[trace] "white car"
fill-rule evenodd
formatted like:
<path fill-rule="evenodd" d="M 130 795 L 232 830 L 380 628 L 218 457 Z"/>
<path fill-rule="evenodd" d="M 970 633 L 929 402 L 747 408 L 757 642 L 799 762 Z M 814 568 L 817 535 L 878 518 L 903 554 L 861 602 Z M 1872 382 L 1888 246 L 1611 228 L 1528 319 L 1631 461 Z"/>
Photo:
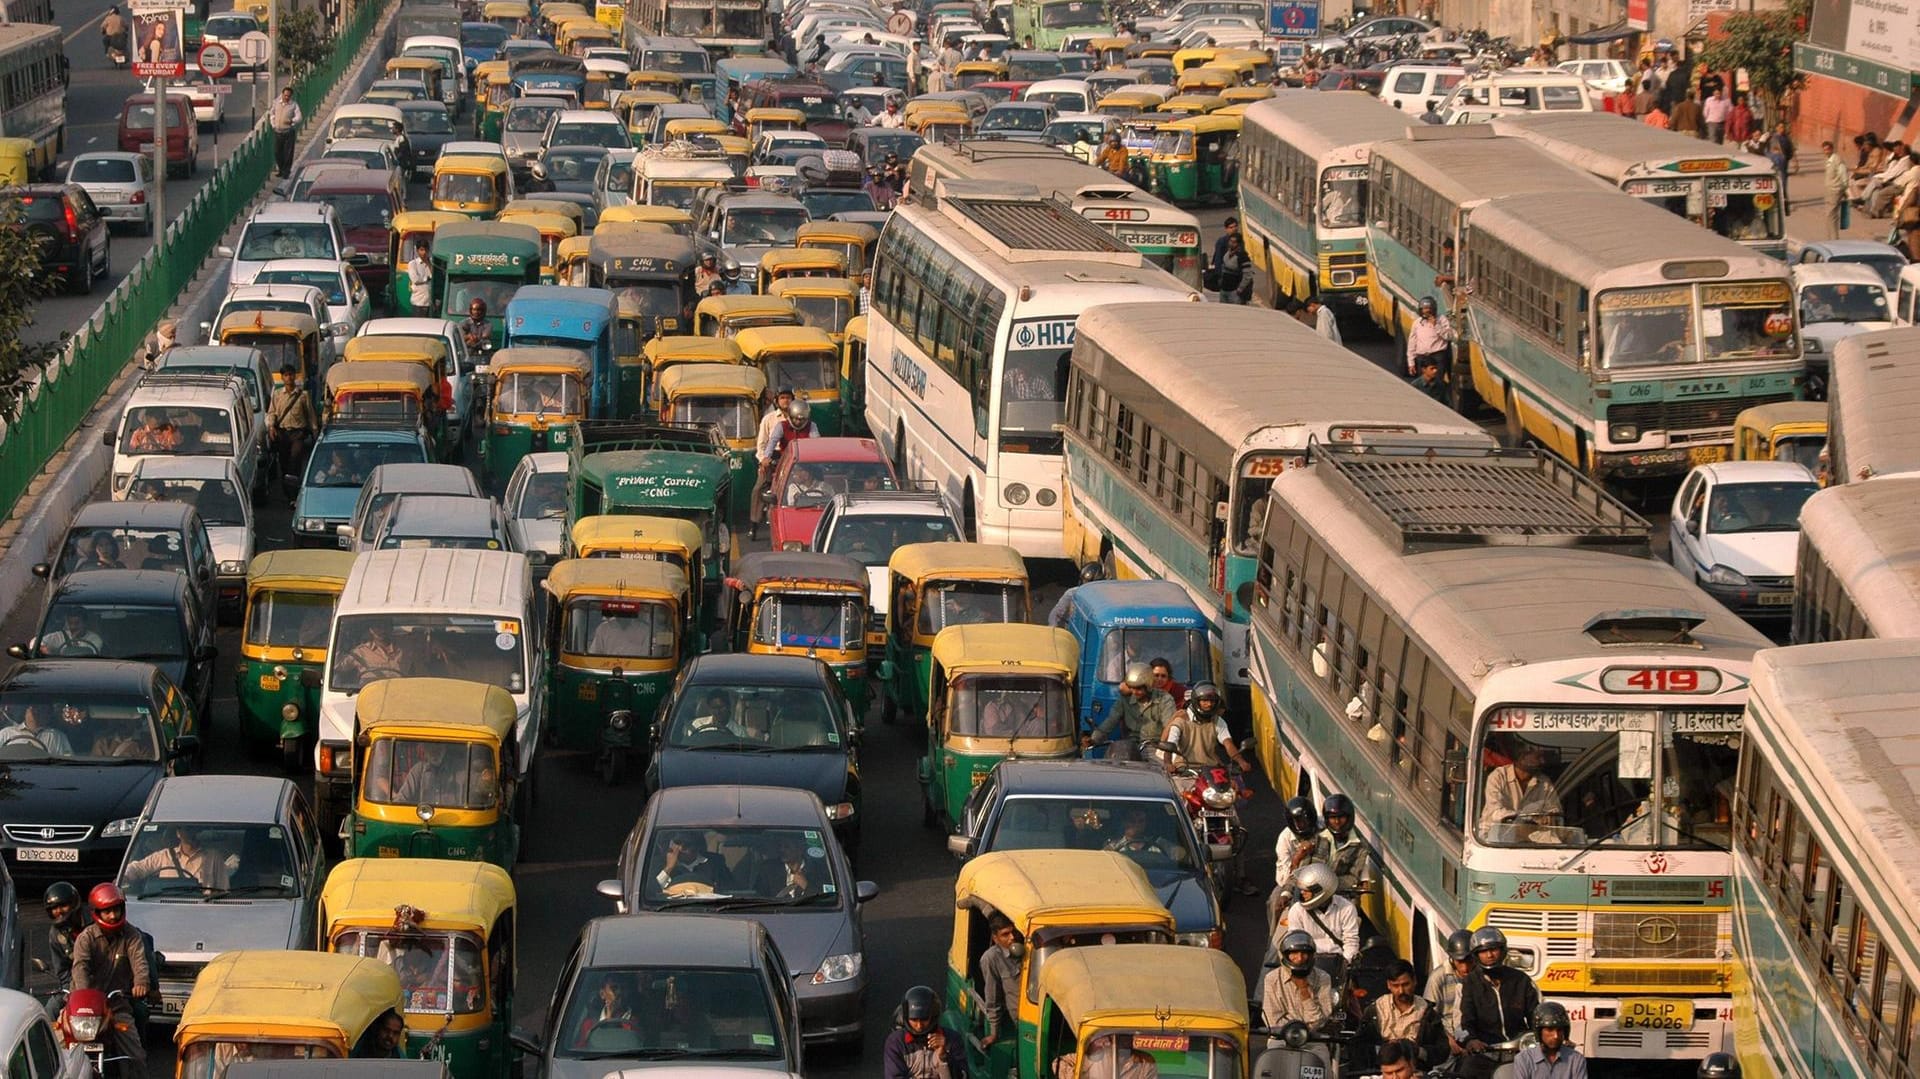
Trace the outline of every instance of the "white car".
<path fill-rule="evenodd" d="M 263 207 L 248 221 L 238 242 L 234 247 L 219 246 L 216 253 L 232 260 L 228 286 L 252 284 L 263 265 L 269 261 L 287 259 L 312 259 L 345 260 L 357 253 L 346 242 L 331 206 L 317 203 L 270 203 Z"/>
<path fill-rule="evenodd" d="M 476 406 L 475 369 L 481 360 L 469 352 L 458 321 L 426 317 L 393 317 L 370 320 L 360 327 L 356 336 L 405 335 L 436 336 L 447 342 L 454 369 L 447 372 L 454 403 L 454 414 L 464 420 L 455 433 L 455 443 L 463 442 Z"/>
<path fill-rule="evenodd" d="M 1862 263 L 1828 262 L 1796 264 L 1790 268 L 1799 313 L 1803 348 L 1810 371 L 1810 383 L 1815 375 L 1823 380 L 1835 345 L 1847 336 L 1892 327 L 1892 305 L 1882 276 L 1872 267 Z"/>
<path fill-rule="evenodd" d="M 1632 70 L 1624 61 L 1615 59 L 1582 59 L 1562 62 L 1556 65 L 1557 69 L 1581 77 L 1594 90 L 1608 94 L 1617 94 L 1626 89 L 1633 74 Z"/>
<path fill-rule="evenodd" d="M 116 500 L 152 500 L 193 504 L 205 525 L 216 563 L 216 593 L 223 612 L 237 615 L 244 606 L 247 570 L 254 553 L 254 516 L 250 497 L 232 460 L 222 457 L 178 456 L 143 457 L 133 465 L 128 486 L 113 493 Z"/>
<path fill-rule="evenodd" d="M 185 92 L 192 104 L 197 124 L 203 127 L 217 128 L 223 123 L 228 95 L 216 92 L 214 81 L 194 65 L 188 64 L 183 75 L 170 79 L 169 92 L 177 90 Z"/>
<path fill-rule="evenodd" d="M 344 351 L 344 342 L 371 318 L 372 298 L 354 269 L 349 263 L 339 260 L 304 258 L 300 259 L 277 259 L 264 263 L 254 279 L 255 283 L 304 285 L 318 288 L 326 294 L 328 317 L 327 324 L 334 332 L 337 353 Z"/>
<path fill-rule="evenodd" d="M 633 144 L 625 126 L 616 114 L 608 110 L 569 109 L 553 114 L 540 141 L 541 151 L 558 146 L 596 146 L 611 149 L 630 149 Z"/>
<path fill-rule="evenodd" d="M 849 556 L 867 568 L 873 624 L 883 627 L 890 605 L 888 562 L 894 549 L 908 543 L 961 541 L 964 537 L 950 502 L 939 491 L 917 490 L 839 493 L 833 496 L 822 512 L 808 548 L 812 551 Z"/>
<path fill-rule="evenodd" d="M 1819 489 L 1815 477 L 1801 464 L 1782 461 L 1740 461 L 1696 466 L 1683 481 L 1671 506 L 1669 561 L 1733 612 L 1748 618 L 1783 618 L 1791 615 L 1801 505 Z"/>
<path fill-rule="evenodd" d="M 567 539 L 568 453 L 560 451 L 544 451 L 529 454 L 521 459 L 506 485 L 502 502 L 511 548 L 527 554 L 537 576 L 543 575 L 556 562 L 565 557 Z"/>
<path fill-rule="evenodd" d="M 64 1048 L 50 1021 L 46 1007 L 38 1000 L 26 993 L 10 989 L 0 989 L 0 1049 L 13 1064 L 9 1069 L 9 1074 L 28 1079 L 83 1079 L 94 1074 L 83 1047 L 78 1044 Z M 755 1075 L 773 1077 L 781 1073 L 760 1071 Z"/>
<path fill-rule="evenodd" d="M 150 457 L 194 457 L 232 461 L 245 491 L 254 492 L 259 481 L 265 433 L 254 423 L 254 411 L 239 377 L 161 371 L 146 375 L 134 389 L 117 423 L 103 433 L 103 443 L 113 448 L 111 495 L 118 499 L 128 487 L 136 463 Z"/>
<path fill-rule="evenodd" d="M 153 174 L 151 155 L 112 151 L 95 151 L 77 154 L 68 166 L 65 182 L 78 185 L 85 190 L 109 225 L 116 223 L 134 223 L 138 235 L 151 235 L 153 228 L 152 206 Z"/>

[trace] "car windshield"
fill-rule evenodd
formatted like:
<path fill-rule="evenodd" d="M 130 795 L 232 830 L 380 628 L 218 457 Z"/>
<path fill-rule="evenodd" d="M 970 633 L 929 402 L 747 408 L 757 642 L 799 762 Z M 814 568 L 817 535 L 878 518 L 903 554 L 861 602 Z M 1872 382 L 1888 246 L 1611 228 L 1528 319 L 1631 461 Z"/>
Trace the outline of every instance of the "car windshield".
<path fill-rule="evenodd" d="M 814 220 L 824 220 L 837 213 L 858 212 L 869 212 L 876 209 L 871 195 L 864 190 L 853 190 L 816 188 L 803 191 L 799 198 Z"/>
<path fill-rule="evenodd" d="M 187 653 L 183 638 L 182 613 L 177 607 L 137 605 L 116 602 L 86 603 L 66 601 L 53 604 L 48 610 L 36 641 L 36 653 L 43 657 L 128 659 L 159 663 L 182 659 Z M 158 565 L 158 559 L 147 559 L 150 568 L 184 570 L 184 564 Z"/>
<path fill-rule="evenodd" d="M 170 405 L 166 406 L 140 406 L 129 409 L 123 425 L 118 451 L 124 454 L 142 454 L 230 456 L 235 452 L 232 418 L 228 410 L 207 406 Z"/>
<path fill-rule="evenodd" d="M 297 371 L 304 366 L 301 337 L 295 334 L 234 332 L 230 331 L 221 339 L 225 345 L 259 349 L 268 369 L 276 370 L 283 365 L 292 364 Z M 303 302 L 293 310 L 306 315 L 311 310 Z M 241 308 L 236 300 L 232 310 L 250 310 L 254 308 Z"/>
<path fill-rule="evenodd" d="M 356 116 L 335 118 L 330 133 L 331 139 L 358 138 L 362 137 L 384 140 L 392 139 L 401 134 L 392 120 L 380 117 L 367 117 Z"/>
<path fill-rule="evenodd" d="M 448 115 L 442 110 L 422 108 L 403 110 L 404 126 L 409 134 L 449 135 L 455 133 Z"/>
<path fill-rule="evenodd" d="M 149 700 L 114 696 L 78 689 L 68 692 L 12 691 L 0 696 L 0 761 L 55 760 L 82 759 L 115 763 L 122 762 L 151 763 L 159 759 Z"/>
<path fill-rule="evenodd" d="M 779 647 L 843 650 L 861 641 L 864 633 L 864 608 L 860 598 L 839 594 L 809 594 L 785 592 L 765 594 L 760 601 L 751 636 L 751 643 Z"/>
<path fill-rule="evenodd" d="M 1818 490 L 1817 484 L 1809 482 L 1778 482 L 1774 483 L 1723 483 L 1714 487 L 1708 509 L 1708 531 L 1714 534 L 1772 532 L 1793 532 L 1799 529 L 1798 516 L 1805 501 Z"/>
<path fill-rule="evenodd" d="M 890 468 L 885 462 L 843 461 L 810 461 L 797 463 L 788 471 L 780 496 L 780 505 L 803 508 L 817 508 L 823 506 L 836 494 L 895 490 L 895 486 Z"/>
<path fill-rule="evenodd" d="M 896 548 L 909 543 L 932 542 L 957 542 L 959 537 L 953 523 L 944 516 L 888 517 L 844 514 L 833 529 L 825 549 L 829 553 L 846 555 L 868 566 L 884 566 Z"/>
<path fill-rule="evenodd" d="M 1115 685 L 1122 680 L 1126 667 L 1135 663 L 1154 663 L 1163 659 L 1169 664 L 1172 681 L 1186 685 L 1207 677 L 1211 663 L 1206 634 L 1203 629 L 1117 629 L 1109 631 L 1102 642 L 1098 678 L 1102 682 Z"/>
<path fill-rule="evenodd" d="M 154 479 L 143 478 L 132 482 L 127 497 L 129 501 L 154 501 L 181 502 L 194 506 L 206 526 L 240 526 L 247 523 L 242 502 L 234 484 L 226 479 L 204 479 L 182 478 Z"/>
<path fill-rule="evenodd" d="M 329 655 L 329 688 L 352 694 L 371 681 L 394 677 L 442 677 L 484 682 L 518 694 L 526 692 L 523 627 L 519 620 L 481 615 L 444 614 L 423 611 L 386 614 L 345 615 L 338 618 Z"/>
<path fill-rule="evenodd" d="M 562 110 L 557 106 L 516 107 L 508 109 L 505 120 L 505 129 L 510 132 L 525 133 L 539 133 L 544 132 L 552 116 Z"/>
<path fill-rule="evenodd" d="M 1205 864 L 1195 849 L 1184 811 L 1171 797 L 1135 799 L 1025 795 L 1009 797 L 980 852 L 1031 849 L 1115 850 L 1127 855 L 1146 869 L 1195 869 Z"/>
<path fill-rule="evenodd" d="M 60 575 L 88 569 L 146 569 L 186 571 L 187 565 L 182 551 L 181 534 L 176 530 L 104 526 L 92 528 L 76 528 L 68 534 L 58 562 Z"/>
<path fill-rule="evenodd" d="M 256 284 L 290 284 L 310 286 L 321 290 L 328 305 L 339 306 L 349 303 L 341 273 L 333 270 L 310 270 L 273 269 L 262 271 L 256 278 Z"/>
<path fill-rule="evenodd" d="M 491 809 L 499 803 L 500 787 L 492 745 L 478 741 L 467 742 L 405 738 L 374 737 L 366 753 L 361 796 L 376 804 L 462 809 Z"/>
<path fill-rule="evenodd" d="M 1883 254 L 1842 255 L 1835 257 L 1832 261 L 1868 266 L 1881 276 L 1887 287 L 1891 289 L 1897 287 L 1899 274 L 1905 269 L 1907 263 L 1896 251 Z"/>
<path fill-rule="evenodd" d="M 753 399 L 734 396 L 691 396 L 677 399 L 673 404 L 673 419 L 678 422 L 709 423 L 718 427 L 722 436 L 729 439 L 753 438 L 757 428 L 758 420 Z"/>
<path fill-rule="evenodd" d="M 634 166 L 631 159 L 613 161 L 607 165 L 604 175 L 604 190 L 624 194 L 631 192 Z"/>
<path fill-rule="evenodd" d="M 317 195 L 315 201 L 334 207 L 336 219 L 343 229 L 366 228 L 386 228 L 391 221 L 392 201 L 385 196 L 366 194 L 342 194 Z"/>
<path fill-rule="evenodd" d="M 701 73 L 710 70 L 710 56 L 704 51 L 691 51 L 656 49 L 648 49 L 642 59 L 642 69 L 647 70 L 675 73 Z"/>
<path fill-rule="evenodd" d="M 632 144 L 624 126 L 616 122 L 606 123 L 557 124 L 548 143 L 553 146 L 578 146 L 612 148 L 629 148 Z"/>
<path fill-rule="evenodd" d="M 783 1031 L 774 1021 L 766 987 L 758 973 L 745 969 L 591 967 L 583 968 L 571 987 L 553 1052 L 562 1059 L 632 1059 L 652 1063 L 677 1061 L 780 1060 L 785 1052 Z"/>
<path fill-rule="evenodd" d="M 996 108 L 988 111 L 978 127 L 983 131 L 1002 130 L 1028 132 L 1039 132 L 1045 129 L 1047 118 L 1046 110 L 1034 108 Z"/>
<path fill-rule="evenodd" d="M 425 458 L 420 446 L 413 442 L 352 442 L 337 441 L 327 443 L 313 453 L 305 482 L 307 486 L 319 488 L 359 488 L 374 468 L 387 463 L 424 463 Z"/>
<path fill-rule="evenodd" d="M 697 685 L 688 688 L 678 700 L 667 726 L 666 746 L 679 749 L 789 751 L 828 750 L 840 752 L 843 737 L 829 697 L 822 689 L 799 686 L 735 686 Z"/>
<path fill-rule="evenodd" d="M 1808 285 L 1800 290 L 1800 310 L 1802 324 L 1827 323 L 1850 323 L 1889 320 L 1889 311 L 1885 291 L 1881 286 L 1856 283 Z"/>
<path fill-rule="evenodd" d="M 566 502 L 569 490 L 569 475 L 563 471 L 542 471 L 530 475 L 513 512 L 518 519 L 564 519 L 567 508 Z"/>
<path fill-rule="evenodd" d="M 95 157 L 80 159 L 74 162 L 68 177 L 69 182 L 81 184 L 94 183 L 132 183 L 136 180 L 135 165 L 132 159 Z"/>
<path fill-rule="evenodd" d="M 154 126 L 154 106 L 150 103 L 128 105 L 126 111 L 125 125 L 130 131 L 151 132 Z M 184 127 L 183 118 L 179 110 L 167 109 L 166 125 L 171 128 Z"/>
<path fill-rule="evenodd" d="M 382 151 L 370 149 L 334 147 L 321 154 L 323 159 L 357 162 L 365 169 L 386 170 L 389 164 L 388 159 Z"/>
<path fill-rule="evenodd" d="M 376 958 L 392 967 L 401 982 L 407 1012 L 443 1015 L 473 1014 L 485 1010 L 490 996 L 480 941 L 472 934 L 388 928 L 349 929 L 333 936 L 330 951 Z"/>
<path fill-rule="evenodd" d="M 581 386 L 577 379 L 556 373 L 509 372 L 496 391 L 494 409 L 499 414 L 580 415 L 584 409 Z"/>
<path fill-rule="evenodd" d="M 736 208 L 726 211 L 725 243 L 731 246 L 774 246 L 791 245 L 799 228 L 811 219 L 805 208 L 774 208 L 758 209 Z"/>
<path fill-rule="evenodd" d="M 266 898 L 294 898 L 300 893 L 288 846 L 289 836 L 281 825 L 265 823 L 148 822 L 144 822 L 132 840 L 117 881 L 127 898 L 139 900 L 190 899 L 194 901 L 231 895 Z"/>
<path fill-rule="evenodd" d="M 1060 677 L 984 675 L 963 675 L 948 685 L 948 697 L 935 703 L 937 725 L 955 735 L 1006 738 L 1062 738 L 1071 733 L 1077 717 L 1067 683 Z"/>
<path fill-rule="evenodd" d="M 660 828 L 651 838 L 641 873 L 642 908 L 655 910 L 687 905 L 723 908 L 731 901 L 746 900 L 757 906 L 778 905 L 836 906 L 845 890 L 828 855 L 825 831 L 815 827 L 729 827 L 721 828 Z"/>
<path fill-rule="evenodd" d="M 269 589 L 258 593 L 252 598 L 246 617 L 244 639 L 246 644 L 262 647 L 313 649 L 325 649 L 337 600 L 338 593 Z"/>

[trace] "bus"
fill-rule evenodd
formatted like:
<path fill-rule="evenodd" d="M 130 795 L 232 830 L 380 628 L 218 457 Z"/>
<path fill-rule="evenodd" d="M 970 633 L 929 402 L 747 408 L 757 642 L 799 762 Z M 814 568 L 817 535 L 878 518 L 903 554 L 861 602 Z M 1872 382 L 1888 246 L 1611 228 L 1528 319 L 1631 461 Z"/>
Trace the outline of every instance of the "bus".
<path fill-rule="evenodd" d="M 1018 42 L 1031 42 L 1021 47 L 1057 52 L 1066 40 L 1077 35 L 1109 36 L 1112 32 L 1113 23 L 1102 0 L 1015 0 L 1013 7 L 1013 37 Z"/>
<path fill-rule="evenodd" d="M 766 5 L 760 0 L 633 0 L 627 7 L 626 20 L 631 20 L 632 29 L 624 32 L 629 35 L 689 38 L 713 55 L 757 55 L 765 52 L 770 32 Z"/>
<path fill-rule="evenodd" d="M 1828 392 L 1829 438 L 1827 449 L 1829 482 L 1838 485 L 1920 471 L 1920 439 L 1914 436 L 1914 417 L 1920 414 L 1920 327 L 1903 327 L 1848 336 L 1835 345 L 1831 358 Z"/>
<path fill-rule="evenodd" d="M 1795 581 L 1792 640 L 1799 645 L 1851 639 L 1920 637 L 1920 476 L 1896 476 L 1869 483 L 1827 488 L 1802 505 Z"/>
<path fill-rule="evenodd" d="M 31 139 L 34 147 L 29 155 L 29 171 L 34 177 L 51 175 L 58 154 L 64 150 L 66 130 L 66 86 L 61 77 L 65 67 L 61 28 L 52 25 L 13 23 L 0 25 L 0 136 Z"/>
<path fill-rule="evenodd" d="M 1571 1044 L 1592 1058 L 1693 1059 L 1731 1048 L 1728 823 L 1718 795 L 1734 778 L 1750 659 L 1770 642 L 1665 563 L 1649 558 L 1650 527 L 1569 466 L 1535 450 L 1435 450 L 1379 445 L 1319 447 L 1273 480 L 1258 554 L 1251 624 L 1253 727 L 1263 766 L 1281 796 L 1346 794 L 1361 808 L 1356 823 L 1379 856 L 1382 888 L 1361 907 L 1418 970 L 1446 960 L 1441 946 L 1453 930 L 1495 926 L 1509 937 L 1511 961 L 1572 1016 Z M 1529 793 L 1516 794 L 1522 768 L 1534 776 Z"/>
<path fill-rule="evenodd" d="M 1253 306 L 1210 305 L 1199 319 L 1186 303 L 1150 303 L 1089 308 L 1079 320 L 1068 378 L 1063 434 L 1067 474 L 1066 549 L 1077 563 L 1099 565 L 1103 577 L 1163 579 L 1178 584 L 1209 617 L 1209 634 L 1230 687 L 1247 688 L 1247 619 L 1264 497 L 1272 477 L 1305 455 L 1311 442 L 1340 442 L 1368 435 L 1450 437 L 1491 446 L 1480 427 L 1288 316 Z"/>
<path fill-rule="evenodd" d="M 950 180 L 897 205 L 875 253 L 868 327 L 866 421 L 903 479 L 932 481 L 958 506 L 966 539 L 1011 546 L 1027 557 L 1064 559 L 1060 418 L 1076 318 L 1094 304 L 1200 299 L 1194 290 L 1058 202 L 1016 185 Z"/>
<path fill-rule="evenodd" d="M 1733 882 L 1735 955 L 1734 1008 L 1742 1074 L 1751 1077 L 1910 1077 L 1920 1069 L 1920 863 L 1920 770 L 1909 751 L 1920 700 L 1920 646 L 1910 639 L 1840 642 L 1767 650 L 1755 659 L 1733 808 Z"/>
<path fill-rule="evenodd" d="M 0 18 L 0 22 L 13 23 L 31 23 L 49 25 L 55 24 L 52 0 L 6 0 L 4 8 L 4 18 Z"/>
<path fill-rule="evenodd" d="M 1197 289 L 1201 288 L 1203 264 L 1200 223 L 1193 214 L 1180 210 L 1106 171 L 1080 161 L 1056 146 L 1008 140 L 982 140 L 922 146 L 908 162 L 908 192 L 928 189 L 939 179 L 987 180 L 1031 184 L 1044 195 L 1052 195 L 1069 203 L 1075 211 L 1147 257 L 1148 261 Z"/>
<path fill-rule="evenodd" d="M 1620 124 L 1617 116 L 1595 112 L 1504 113 L 1490 121 L 1494 132 L 1526 140 L 1576 168 L 1584 170 L 1624 192 L 1774 258 L 1786 258 L 1783 202 L 1779 196 L 1779 178 L 1769 158 L 1645 124 Z"/>
<path fill-rule="evenodd" d="M 1282 90 L 1269 100 L 1254 103 L 1245 111 L 1239 144 L 1242 163 L 1239 186 L 1240 227 L 1250 260 L 1262 276 L 1265 304 L 1279 308 L 1283 296 L 1300 302 L 1315 294 L 1341 315 L 1361 315 L 1367 302 L 1368 279 L 1365 217 L 1369 158 L 1374 143 L 1406 137 L 1409 116 L 1367 93 L 1359 91 Z"/>

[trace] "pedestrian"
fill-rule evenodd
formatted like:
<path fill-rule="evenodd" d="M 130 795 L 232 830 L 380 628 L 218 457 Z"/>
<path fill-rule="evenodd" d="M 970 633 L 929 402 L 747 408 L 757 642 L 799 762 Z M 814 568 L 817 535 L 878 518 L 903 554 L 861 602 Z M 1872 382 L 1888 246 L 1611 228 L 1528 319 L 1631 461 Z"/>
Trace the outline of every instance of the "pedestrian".
<path fill-rule="evenodd" d="M 319 425 L 313 406 L 293 364 L 289 362 L 281 365 L 270 397 L 267 416 L 269 440 L 279 455 L 282 476 L 302 475 L 308 451 Z"/>
<path fill-rule="evenodd" d="M 1674 105 L 1669 116 L 1669 126 L 1672 131 L 1700 138 L 1705 138 L 1704 114 L 1700 103 L 1690 94 L 1683 94 Z"/>
<path fill-rule="evenodd" d="M 1780 112 L 1780 119 L 1789 130 L 1796 125 L 1800 109 L 1800 97 L 1805 84 L 1803 77 L 1796 77 L 1781 94 L 1778 101 Z"/>
<path fill-rule="evenodd" d="M 1707 99 L 1701 107 L 1706 131 L 1705 138 L 1717 144 L 1724 144 L 1727 136 L 1728 122 L 1733 106 L 1726 88 L 1723 84 L 1717 92 Z"/>
<path fill-rule="evenodd" d="M 1778 194 L 1783 217 L 1791 213 L 1788 198 L 1788 177 L 1797 149 L 1790 135 L 1788 123 L 1783 120 L 1775 123 L 1773 131 L 1767 138 L 1765 152 L 1773 164 L 1776 173 Z"/>
<path fill-rule="evenodd" d="M 1215 266 L 1215 273 L 1219 302 L 1244 305 L 1250 302 L 1253 282 L 1252 269 L 1241 236 L 1236 232 L 1228 236 L 1228 244 L 1223 257 Z"/>
<path fill-rule="evenodd" d="M 1224 231 L 1222 235 L 1217 238 L 1213 252 L 1213 260 L 1216 265 L 1225 258 L 1230 239 L 1238 233 L 1239 226 L 1236 217 L 1230 216 L 1225 219 L 1223 226 Z"/>
<path fill-rule="evenodd" d="M 925 92 L 924 83 L 925 61 L 922 50 L 922 42 L 917 40 L 912 43 L 907 59 L 907 73 L 910 95 L 917 95 Z"/>
<path fill-rule="evenodd" d="M 1847 197 L 1850 174 L 1848 167 L 1837 151 L 1834 142 L 1827 140 L 1820 145 L 1825 156 L 1824 177 L 1824 202 L 1826 209 L 1828 238 L 1837 239 L 1847 224 L 1849 203 Z"/>
<path fill-rule="evenodd" d="M 1664 130 L 1670 128 L 1669 117 L 1656 102 L 1651 107 L 1640 114 L 1640 121 L 1650 126 Z"/>
<path fill-rule="evenodd" d="M 1308 322 L 1316 332 L 1336 344 L 1343 344 L 1342 336 L 1334 313 L 1317 294 L 1309 296 L 1305 303 L 1304 310 Z"/>
<path fill-rule="evenodd" d="M 1417 373 L 1409 378 L 1409 385 L 1438 402 L 1447 403 L 1447 385 L 1441 371 L 1441 359 L 1433 354 L 1419 357 L 1417 365 L 1418 369 Z"/>
<path fill-rule="evenodd" d="M 1726 139 L 1736 146 L 1744 146 L 1754 133 L 1754 115 L 1748 103 L 1748 95 L 1744 93 L 1735 93 L 1732 98 L 1733 103 L 1726 122 Z"/>
<path fill-rule="evenodd" d="M 1418 374 L 1421 358 L 1435 357 L 1443 375 L 1450 367 L 1450 356 L 1454 333 L 1449 318 L 1438 313 L 1437 303 L 1432 296 L 1422 298 L 1419 304 L 1419 314 L 1408 332 L 1406 361 L 1408 375 Z"/>
<path fill-rule="evenodd" d="M 299 106 L 293 99 L 292 87 L 283 87 L 277 99 L 269 110 L 269 120 L 274 136 L 274 149 L 277 175 L 282 179 L 290 176 L 294 157 L 297 132 L 303 121 L 303 114 Z"/>

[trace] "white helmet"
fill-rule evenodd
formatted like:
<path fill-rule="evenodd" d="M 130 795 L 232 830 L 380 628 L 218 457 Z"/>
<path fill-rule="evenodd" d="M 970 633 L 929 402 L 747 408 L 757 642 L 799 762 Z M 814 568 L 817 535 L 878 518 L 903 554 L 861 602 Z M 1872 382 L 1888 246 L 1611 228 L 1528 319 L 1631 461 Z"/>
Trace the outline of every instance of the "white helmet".
<path fill-rule="evenodd" d="M 1309 910 L 1320 910 L 1329 905 L 1336 892 L 1338 881 L 1332 869 L 1324 863 L 1314 862 L 1303 866 L 1295 872 L 1293 880 L 1300 904 Z"/>

